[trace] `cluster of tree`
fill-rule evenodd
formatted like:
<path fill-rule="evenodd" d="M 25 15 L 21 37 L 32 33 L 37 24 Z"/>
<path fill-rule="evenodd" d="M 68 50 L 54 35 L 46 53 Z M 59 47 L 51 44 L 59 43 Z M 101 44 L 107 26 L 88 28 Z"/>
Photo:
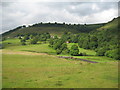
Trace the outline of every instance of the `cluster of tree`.
<path fill-rule="evenodd" d="M 60 53 L 65 54 L 69 54 L 73 56 L 82 56 L 87 54 L 85 53 L 79 53 L 79 47 L 76 45 L 72 45 L 70 49 L 68 49 L 67 44 L 67 42 L 72 43 L 77 43 L 76 39 L 75 39 L 77 35 L 73 35 L 69 32 L 65 32 L 62 36 L 63 37 L 59 38 L 56 36 L 54 36 L 54 37 L 50 39 L 49 44 L 49 46 L 56 50 L 56 54 L 62 54 Z"/>
<path fill-rule="evenodd" d="M 80 36 L 78 41 L 79 41 L 78 43 L 79 47 L 86 49 L 91 49 L 96 51 L 98 53 L 95 55 L 101 56 L 105 56 L 120 60 L 120 55 L 119 57 L 120 53 L 118 51 L 120 47 L 119 48 L 119 44 L 117 36 L 115 36 L 104 31 L 104 33 L 100 31 L 96 33 L 83 34 Z"/>
<path fill-rule="evenodd" d="M 10 34 L 11 33 L 16 31 L 22 28 L 26 28 L 26 26 L 24 24 L 23 26 L 19 26 L 9 31 L 2 34 L 2 38 L 3 37 Z"/>
<path fill-rule="evenodd" d="M 44 42 L 42 41 L 47 41 L 47 40 L 51 38 L 49 37 L 51 37 L 49 33 L 44 33 L 40 34 L 32 34 L 26 35 L 22 36 L 24 35 L 20 36 L 19 37 L 20 41 L 22 45 L 26 45 L 26 41 L 29 41 L 30 44 L 37 44 L 37 42 L 41 41 Z"/>
<path fill-rule="evenodd" d="M 70 32 L 64 32 L 64 33 L 61 37 L 62 40 L 70 43 L 77 43 L 78 42 L 79 34 L 73 34 Z"/>
<path fill-rule="evenodd" d="M 51 38 L 49 43 L 51 44 L 49 46 L 53 47 L 57 52 L 57 54 L 59 54 L 66 49 L 66 50 L 70 52 L 68 53 L 74 56 L 75 55 L 86 55 L 85 53 L 81 53 L 79 54 L 79 48 L 78 50 L 77 46 L 73 45 L 69 51 L 67 48 L 67 43 L 66 45 L 67 41 L 69 43 L 78 43 L 78 46 L 81 48 L 94 50 L 96 51 L 96 55 L 99 56 L 105 56 L 116 59 L 120 60 L 120 56 L 119 49 L 120 49 L 118 40 L 118 36 L 115 36 L 106 31 L 97 31 L 99 32 L 83 33 L 77 34 L 73 34 L 69 32 L 64 32 L 64 34 L 60 37 L 62 38 L 58 38 L 56 35 L 54 38 Z M 63 46 L 65 46 L 65 49 L 62 49 Z"/>
<path fill-rule="evenodd" d="M 82 32 L 89 32 L 104 25 L 105 25 L 105 23 L 101 24 L 95 24 L 91 25 L 83 24 L 70 24 L 72 23 L 68 24 L 64 22 L 62 23 L 56 23 L 58 22 L 52 23 L 48 22 L 50 23 L 41 23 L 43 22 L 34 24 L 31 26 L 29 27 L 65 27 L 66 29 L 70 28 L 71 30 L 71 28 Z"/>
<path fill-rule="evenodd" d="M 62 54 L 60 53 L 67 54 L 69 53 L 69 48 L 68 50 L 67 45 L 64 40 L 60 39 L 56 36 L 55 36 L 51 38 L 49 42 L 49 46 L 55 49 L 56 50 L 56 54 Z"/>

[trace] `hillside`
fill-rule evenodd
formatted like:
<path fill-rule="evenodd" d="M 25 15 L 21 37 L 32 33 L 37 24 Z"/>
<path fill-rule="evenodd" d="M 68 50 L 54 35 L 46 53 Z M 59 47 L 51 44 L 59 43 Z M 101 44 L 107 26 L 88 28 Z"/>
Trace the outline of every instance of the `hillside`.
<path fill-rule="evenodd" d="M 110 29 L 108 30 L 113 30 L 117 29 L 118 25 L 118 21 L 120 21 L 120 17 L 116 18 L 113 19 L 113 20 L 109 22 L 105 25 L 97 29 L 98 31 L 103 30 L 105 30 Z"/>
<path fill-rule="evenodd" d="M 14 29 L 9 31 L 2 34 L 4 38 L 5 37 L 14 37 L 18 35 L 32 34 L 37 33 L 37 34 L 39 33 L 43 33 L 48 32 L 52 35 L 58 35 L 58 36 L 62 35 L 65 31 L 75 33 L 79 33 L 84 32 L 82 33 L 87 33 L 100 27 L 104 25 L 105 25 L 105 23 L 99 24 L 95 24 L 85 25 L 87 24 L 83 25 L 77 24 L 71 25 L 73 24 L 68 24 L 62 23 L 64 24 L 52 23 L 37 23 L 39 24 L 34 24 L 31 26 L 25 27 L 27 26 L 20 26 Z"/>

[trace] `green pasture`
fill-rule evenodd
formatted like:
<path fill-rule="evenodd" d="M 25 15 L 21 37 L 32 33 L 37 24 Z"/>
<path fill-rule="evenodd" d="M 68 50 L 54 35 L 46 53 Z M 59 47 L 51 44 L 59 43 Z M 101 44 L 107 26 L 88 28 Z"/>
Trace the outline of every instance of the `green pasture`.
<path fill-rule="evenodd" d="M 80 61 L 71 61 L 64 59 L 58 58 L 53 56 L 41 55 L 19 55 L 15 54 L 13 55 L 3 54 L 3 88 L 46 88 L 117 88 L 118 82 L 118 66 L 117 62 L 113 62 L 101 63 L 94 64 Z"/>
<path fill-rule="evenodd" d="M 3 49 L 2 62 L 2 67 L 3 71 L 2 74 L 3 88 L 117 88 L 118 86 L 118 61 L 105 57 L 94 56 L 95 52 L 91 50 L 87 50 L 80 48 L 80 52 L 85 52 L 89 55 L 87 56 L 75 56 L 75 57 L 83 59 L 91 60 L 99 62 L 100 63 L 90 63 L 82 61 L 75 60 L 71 60 L 59 58 L 55 55 L 55 50 L 49 47 L 47 43 L 46 44 L 26 45 L 24 46 L 20 45 L 19 40 L 17 39 L 9 39 L 2 42 L 7 46 Z M 28 54 L 22 55 L 19 54 L 16 52 L 33 52 L 33 54 L 31 55 L 26 55 Z M 46 53 L 51 54 L 53 55 L 34 55 L 34 53 Z M 71 47 L 72 43 L 68 45 L 69 49 Z M 4 52 L 8 52 L 11 51 L 9 54 Z M 15 52 L 17 53 L 12 54 L 11 52 Z M 11 45 L 7 44 L 9 43 L 13 43 Z"/>

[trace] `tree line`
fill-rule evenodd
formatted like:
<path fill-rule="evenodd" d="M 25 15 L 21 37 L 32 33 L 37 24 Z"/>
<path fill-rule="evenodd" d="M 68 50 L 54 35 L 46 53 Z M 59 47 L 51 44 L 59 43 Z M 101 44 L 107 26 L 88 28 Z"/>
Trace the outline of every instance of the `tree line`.
<path fill-rule="evenodd" d="M 118 37 L 110 34 L 109 36 L 107 31 L 102 32 L 98 32 L 84 33 L 73 34 L 70 32 L 64 32 L 64 33 L 61 37 L 55 36 L 51 36 L 50 33 L 46 33 L 25 35 L 23 37 L 19 36 L 19 38 L 21 42 L 22 45 L 26 45 L 26 41 L 29 40 L 29 43 L 32 44 L 37 44 L 37 42 L 42 41 L 40 42 L 48 41 L 49 43 L 49 47 L 50 47 L 56 50 L 56 54 L 69 54 L 73 56 L 87 55 L 85 54 L 87 53 L 78 53 L 80 52 L 79 49 L 80 48 L 88 49 L 96 51 L 96 55 L 99 56 L 105 56 L 116 59 L 120 60 L 119 51 L 118 52 L 119 48 Z M 69 49 L 67 45 L 67 43 L 76 43 L 79 45 L 74 45 Z"/>

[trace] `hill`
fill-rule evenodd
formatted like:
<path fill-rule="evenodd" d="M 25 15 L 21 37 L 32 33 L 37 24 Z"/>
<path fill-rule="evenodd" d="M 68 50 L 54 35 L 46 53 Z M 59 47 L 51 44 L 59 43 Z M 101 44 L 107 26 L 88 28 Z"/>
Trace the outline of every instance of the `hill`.
<path fill-rule="evenodd" d="M 103 27 L 101 26 L 105 25 L 105 23 L 99 24 L 90 24 L 88 25 L 84 24 L 86 25 L 76 24 L 68 24 L 62 23 L 64 24 L 56 23 L 37 23 L 39 24 L 34 24 L 31 26 L 25 27 L 27 26 L 20 26 L 14 29 L 9 31 L 2 34 L 4 38 L 5 37 L 14 37 L 20 35 L 31 34 L 38 33 L 36 34 L 41 33 L 49 32 L 51 35 L 58 35 L 58 36 L 62 35 L 65 31 L 75 33 L 82 33 L 80 32 L 84 33 L 87 33 L 98 28 Z"/>
<path fill-rule="evenodd" d="M 109 41 L 113 41 L 115 44 L 115 42 L 118 43 L 119 39 L 119 33 L 120 35 L 119 29 L 118 29 L 120 25 L 119 26 L 120 18 L 119 16 L 118 18 L 114 18 L 114 19 L 103 26 L 91 32 L 93 34 L 98 36 L 99 37 L 103 37 L 107 39 L 109 39 Z M 107 43 L 108 43 L 108 42 L 107 41 Z"/>
<path fill-rule="evenodd" d="M 118 26 L 118 22 L 120 21 L 120 17 L 116 18 L 113 19 L 113 20 L 109 22 L 105 25 L 97 29 L 98 31 L 105 30 L 116 30 Z"/>

